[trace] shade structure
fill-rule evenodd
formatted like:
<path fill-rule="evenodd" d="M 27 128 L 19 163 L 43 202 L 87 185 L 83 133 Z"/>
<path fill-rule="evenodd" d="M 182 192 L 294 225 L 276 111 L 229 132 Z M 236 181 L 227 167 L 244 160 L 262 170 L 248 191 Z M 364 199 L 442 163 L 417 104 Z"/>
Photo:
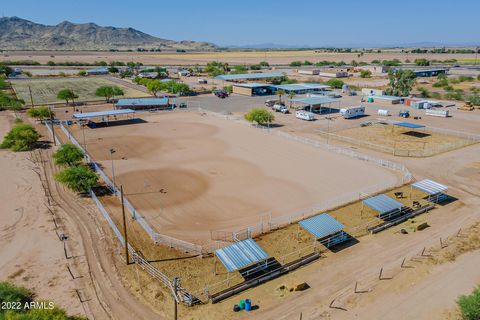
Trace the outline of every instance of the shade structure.
<path fill-rule="evenodd" d="M 413 129 L 424 128 L 425 126 L 426 125 L 414 124 L 416 123 L 402 122 L 401 122 L 393 124 L 396 126 L 408 128 Z"/>
<path fill-rule="evenodd" d="M 336 99 L 325 97 L 310 97 L 308 98 L 298 98 L 290 99 L 290 101 L 295 102 L 301 103 L 309 105 L 318 105 L 337 102 L 339 101 Z"/>
<path fill-rule="evenodd" d="M 317 215 L 313 217 L 300 221 L 299 224 L 310 233 L 318 239 L 320 239 L 334 234 L 339 232 L 343 230 L 345 226 L 327 213 L 322 213 L 324 214 Z"/>
<path fill-rule="evenodd" d="M 245 239 L 247 240 L 240 241 L 228 246 L 215 250 L 215 254 L 220 260 L 230 273 L 231 272 L 243 268 L 255 263 L 268 259 L 268 254 L 252 239 Z"/>
<path fill-rule="evenodd" d="M 118 108 L 123 108 L 128 107 L 132 108 L 143 107 L 151 107 L 164 106 L 168 106 L 169 102 L 169 98 L 127 98 L 125 99 L 119 99 L 115 106 Z"/>
<path fill-rule="evenodd" d="M 425 179 L 411 184 L 411 186 L 421 190 L 425 192 L 430 195 L 435 195 L 437 194 L 446 192 L 448 189 L 448 187 L 437 182 L 433 181 L 429 179 Z"/>
<path fill-rule="evenodd" d="M 109 110 L 93 112 L 81 113 L 77 113 L 73 114 L 73 117 L 77 119 L 88 119 L 98 117 L 113 116 L 127 114 L 134 114 L 135 112 L 134 110 L 130 109 L 124 109 L 120 110 Z"/>
<path fill-rule="evenodd" d="M 364 200 L 363 199 L 363 203 L 370 207 L 379 213 L 380 219 L 383 216 L 395 211 L 400 211 L 403 206 L 403 204 L 395 200 L 384 194 L 381 194 Z"/>
<path fill-rule="evenodd" d="M 271 78 L 280 77 L 284 75 L 284 73 L 280 72 L 266 72 L 264 73 L 257 73 L 235 74 L 228 74 L 216 76 L 214 79 L 229 81 L 244 80 L 262 79 L 266 79 Z"/>
<path fill-rule="evenodd" d="M 327 85 L 326 85 L 311 83 L 300 83 L 298 84 L 294 84 L 276 85 L 275 87 L 278 89 L 283 90 L 288 92 L 293 91 L 293 92 L 302 91 L 306 91 L 321 90 L 326 89 L 331 87 Z"/>

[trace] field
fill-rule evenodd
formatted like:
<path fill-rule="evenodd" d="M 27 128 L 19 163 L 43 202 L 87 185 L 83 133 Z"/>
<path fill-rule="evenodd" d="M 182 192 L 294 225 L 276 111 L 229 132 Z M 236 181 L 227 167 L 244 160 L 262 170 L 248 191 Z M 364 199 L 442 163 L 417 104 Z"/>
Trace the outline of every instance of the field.
<path fill-rule="evenodd" d="M 184 65 L 203 64 L 217 60 L 233 64 L 256 63 L 264 60 L 273 65 L 284 65 L 297 60 L 301 61 L 308 60 L 314 62 L 323 60 L 334 61 L 344 61 L 348 63 L 353 60 L 359 61 L 370 62 L 373 60 L 383 60 L 398 59 L 403 62 L 407 59 L 412 60 L 419 58 L 436 59 L 458 59 L 459 61 L 472 62 L 475 58 L 474 54 L 409 54 L 393 49 L 384 49 L 379 53 L 376 52 L 366 53 L 358 58 L 358 53 L 340 53 L 318 52 L 314 50 L 242 51 L 200 52 L 177 53 L 167 52 L 156 53 L 140 52 L 73 52 L 67 51 L 63 52 L 55 51 L 21 52 L 23 51 L 5 52 L 0 56 L 0 60 L 33 60 L 44 64 L 51 60 L 56 62 L 75 61 L 92 63 L 96 61 L 124 61 L 122 62 L 136 61 L 141 62 L 146 65 Z"/>
<path fill-rule="evenodd" d="M 112 175 L 109 148 L 114 148 L 115 178 L 117 185 L 123 185 L 127 197 L 144 216 L 157 232 L 192 242 L 202 243 L 209 242 L 212 230 L 235 231 L 257 223 L 268 213 L 275 217 L 293 213 L 342 196 L 369 190 L 376 186 L 380 190 L 396 184 L 399 178 L 395 173 L 371 164 L 264 133 L 248 126 L 215 117 L 192 112 L 171 112 L 141 117 L 146 123 L 85 130 L 87 150 L 104 168 L 108 174 Z M 75 126 L 71 128 L 78 141 L 83 141 L 81 130 Z"/>
<path fill-rule="evenodd" d="M 120 85 L 104 78 L 93 77 L 95 78 L 66 78 L 43 80 L 23 80 L 11 81 L 19 98 L 24 100 L 28 104 L 30 104 L 30 98 L 29 87 L 31 88 L 34 104 L 37 105 L 51 103 L 60 103 L 66 101 L 57 99 L 57 94 L 61 89 L 70 88 L 80 97 L 76 101 L 86 101 L 101 100 L 102 98 L 95 95 L 95 91 L 98 87 L 106 85 L 116 85 L 122 88 L 125 94 L 124 97 L 137 97 L 148 96 L 146 93 Z"/>
<path fill-rule="evenodd" d="M 337 131 L 331 135 L 331 138 L 363 146 L 379 151 L 400 156 L 424 157 L 460 148 L 475 142 L 466 138 L 443 133 L 430 131 L 428 128 L 412 129 L 399 127 L 388 124 L 375 123 L 372 125 L 363 127 L 357 126 L 350 128 Z"/>

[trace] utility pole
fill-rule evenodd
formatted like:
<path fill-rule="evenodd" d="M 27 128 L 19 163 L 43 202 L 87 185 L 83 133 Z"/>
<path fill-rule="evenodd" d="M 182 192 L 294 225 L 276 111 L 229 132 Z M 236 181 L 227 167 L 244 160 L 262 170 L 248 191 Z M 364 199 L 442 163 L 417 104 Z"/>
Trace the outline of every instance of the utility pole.
<path fill-rule="evenodd" d="M 126 260 L 126 264 L 129 265 L 130 264 L 129 260 L 128 245 L 128 240 L 126 222 L 126 217 L 124 204 L 124 200 L 123 185 L 120 186 L 121 197 L 122 211 L 123 219 L 124 239 L 124 243 Z"/>
<path fill-rule="evenodd" d="M 54 146 L 56 146 L 56 142 L 54 129 L 54 125 L 53 120 L 54 120 L 53 113 L 51 109 L 51 106 L 49 106 L 50 119 L 51 123 L 52 137 L 53 135 L 53 142 Z"/>
<path fill-rule="evenodd" d="M 30 98 L 31 103 L 31 107 L 34 108 L 33 97 L 32 93 L 31 88 L 32 87 L 28 86 Z"/>
<path fill-rule="evenodd" d="M 114 192 L 116 195 L 116 191 L 115 178 L 115 176 L 114 166 L 113 153 L 117 152 L 112 148 L 109 149 L 111 160 L 112 172 L 113 182 L 113 186 Z"/>
<path fill-rule="evenodd" d="M 176 294 L 178 289 L 178 281 L 179 281 L 178 277 L 174 277 L 173 279 L 174 291 L 173 302 L 174 300 L 174 320 L 177 320 L 178 318 L 178 306 L 176 298 Z"/>

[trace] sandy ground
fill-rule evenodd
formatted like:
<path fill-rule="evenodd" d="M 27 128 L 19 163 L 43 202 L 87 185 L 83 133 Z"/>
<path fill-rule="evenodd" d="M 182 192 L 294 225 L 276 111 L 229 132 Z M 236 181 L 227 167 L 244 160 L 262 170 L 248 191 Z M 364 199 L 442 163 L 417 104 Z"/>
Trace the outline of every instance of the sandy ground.
<path fill-rule="evenodd" d="M 205 64 L 212 61 L 220 61 L 235 64 L 258 63 L 265 60 L 271 64 L 288 64 L 293 61 L 301 61 L 308 60 L 314 62 L 323 60 L 334 61 L 344 61 L 348 63 L 352 60 L 370 62 L 373 60 L 383 60 L 398 59 L 402 61 L 408 59 L 412 61 L 417 58 L 438 59 L 475 59 L 475 54 L 411 54 L 403 53 L 398 50 L 384 50 L 380 53 L 366 53 L 362 56 L 358 58 L 357 53 L 317 53 L 313 50 L 297 51 L 250 52 L 237 51 L 225 52 L 210 52 L 174 53 L 167 52 L 157 53 L 121 52 L 62 52 L 56 51 L 50 52 L 46 51 L 32 52 L 5 52 L 0 56 L 0 60 L 32 60 L 45 63 L 51 60 L 56 62 L 75 61 L 87 62 L 91 63 L 103 60 L 108 62 L 113 61 L 119 61 L 128 62 L 132 61 L 141 62 L 147 65 L 151 64 L 168 65 L 184 65 Z"/>
<path fill-rule="evenodd" d="M 44 299 L 54 301 L 56 305 L 65 309 L 70 314 L 85 314 L 74 290 L 75 286 L 67 270 L 67 262 L 64 255 L 63 246 L 55 233 L 51 215 L 44 204 L 45 200 L 43 188 L 37 174 L 31 169 L 35 166 L 26 158 L 30 156 L 28 152 L 12 153 L 7 150 L 0 150 L 0 175 L 4 182 L 0 187 L 0 279 L 11 281 L 18 285 L 24 286 L 34 291 L 38 299 Z M 8 129 L 13 118 L 2 111 L 0 117 L 0 135 L 2 139 Z"/>
<path fill-rule="evenodd" d="M 104 166 L 106 172 L 111 176 L 111 165 L 108 149 L 113 148 L 117 151 L 114 155 L 116 183 L 124 185 L 126 196 L 132 203 L 160 233 L 191 241 L 210 240 L 210 230 L 238 230 L 260 222 L 261 215 L 271 211 L 273 217 L 293 213 L 342 195 L 355 193 L 380 183 L 383 188 L 397 184 L 397 174 L 367 163 L 359 161 L 267 134 L 244 125 L 210 116 L 205 116 L 192 112 L 170 112 L 141 117 L 148 123 L 85 130 L 88 151 Z M 75 125 L 77 140 L 83 141 L 82 132 Z"/>

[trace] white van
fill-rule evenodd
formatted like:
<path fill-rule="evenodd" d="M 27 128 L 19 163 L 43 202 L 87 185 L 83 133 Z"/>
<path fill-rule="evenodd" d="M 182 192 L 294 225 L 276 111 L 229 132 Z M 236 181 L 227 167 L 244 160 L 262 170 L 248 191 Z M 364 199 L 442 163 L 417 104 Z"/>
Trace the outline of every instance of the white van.
<path fill-rule="evenodd" d="M 296 111 L 296 118 L 308 121 L 312 121 L 315 120 L 315 115 L 313 113 L 302 110 L 298 110 L 300 111 Z"/>

